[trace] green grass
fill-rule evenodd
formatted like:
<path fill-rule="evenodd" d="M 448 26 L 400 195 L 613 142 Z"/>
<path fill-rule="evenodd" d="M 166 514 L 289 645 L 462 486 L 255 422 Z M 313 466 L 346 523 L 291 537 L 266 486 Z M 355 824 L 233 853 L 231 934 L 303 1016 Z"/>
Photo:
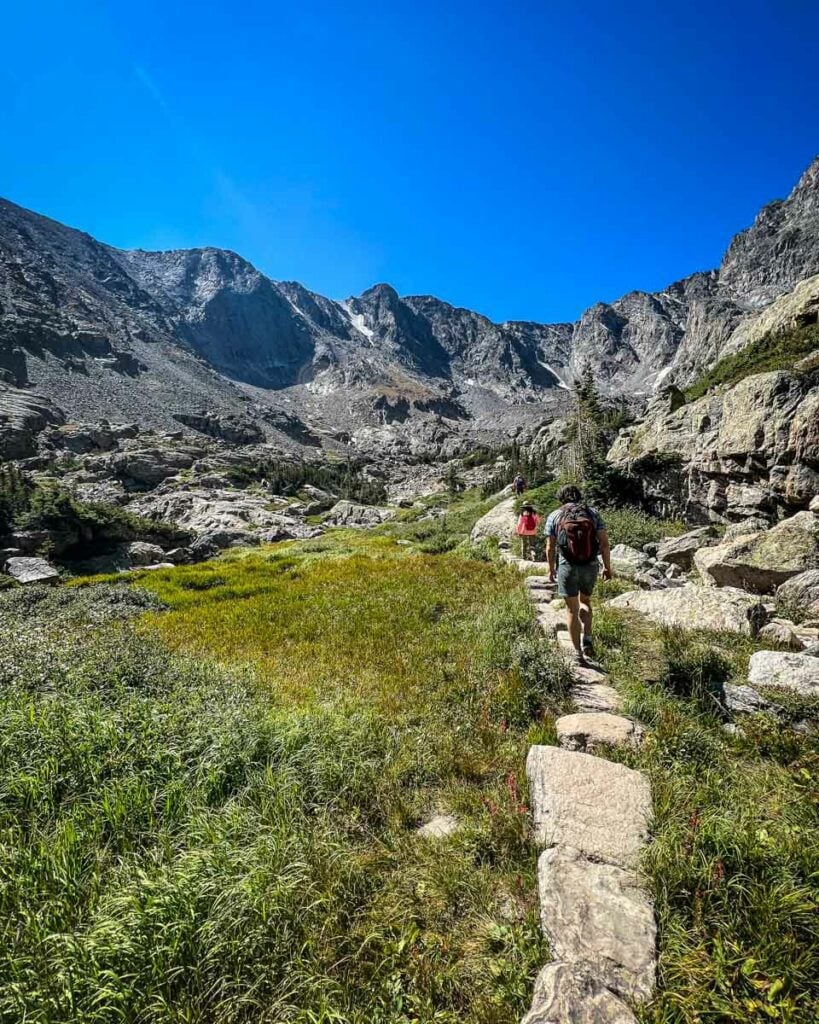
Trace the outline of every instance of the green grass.
<path fill-rule="evenodd" d="M 815 722 L 807 734 L 794 732 L 788 724 L 768 715 L 741 716 L 738 736 L 726 734 L 712 693 L 726 677 L 741 682 L 756 642 L 730 634 L 680 634 L 656 629 L 637 617 L 600 606 L 597 615 L 597 639 L 607 668 L 625 695 L 628 709 L 651 727 L 641 751 L 610 751 L 610 755 L 646 772 L 651 780 L 655 818 L 653 838 L 642 865 L 654 899 L 660 926 L 659 990 L 653 1002 L 637 1011 L 643 1024 L 701 1024 L 705 1022 L 779 1022 L 783 1024 L 811 1024 L 819 1018 L 819 849 L 818 748 Z"/>
<path fill-rule="evenodd" d="M 0 1011 L 3 1023 L 256 1022 L 309 1024 L 512 1023 L 529 1003 L 535 973 L 547 957 L 538 922 L 535 849 L 529 844 L 524 765 L 528 745 L 554 736 L 552 714 L 566 706 L 566 672 L 536 628 L 515 572 L 455 554 L 427 555 L 390 537 L 343 531 L 312 541 L 228 556 L 212 563 L 142 574 L 139 583 L 84 581 L 54 592 L 0 594 Z M 437 808 L 456 813 L 462 828 L 448 841 L 422 840 L 413 830 Z"/>
<path fill-rule="evenodd" d="M 819 349 L 819 325 L 811 324 L 778 334 L 770 335 L 719 361 L 711 369 L 685 390 L 685 397 L 689 402 L 699 398 L 718 385 L 733 384 L 751 375 L 776 370 L 792 370 L 795 363 Z"/>

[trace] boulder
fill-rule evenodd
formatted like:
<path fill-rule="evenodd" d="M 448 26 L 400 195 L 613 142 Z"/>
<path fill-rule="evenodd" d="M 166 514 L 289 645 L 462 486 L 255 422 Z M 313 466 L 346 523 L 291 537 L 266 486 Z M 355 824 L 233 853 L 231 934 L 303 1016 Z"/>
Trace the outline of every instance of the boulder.
<path fill-rule="evenodd" d="M 610 603 L 612 607 L 638 611 L 657 623 L 691 630 L 698 629 L 735 632 L 750 635 L 755 634 L 757 626 L 761 625 L 757 610 L 762 607 L 755 596 L 739 589 L 726 587 L 718 589 L 689 583 L 677 588 L 657 591 L 631 591 L 614 598 Z"/>
<path fill-rule="evenodd" d="M 617 745 L 621 744 L 638 745 L 642 738 L 643 730 L 637 723 L 624 717 L 604 712 L 596 713 L 579 713 L 562 716 L 556 721 L 556 730 L 559 746 L 564 749 L 590 752 L 600 745 Z"/>
<path fill-rule="evenodd" d="M 5 565 L 5 571 L 20 584 L 53 584 L 59 581 L 59 573 L 48 561 L 40 557 L 17 557 L 9 558 Z"/>
<path fill-rule="evenodd" d="M 777 605 L 792 613 L 797 611 L 800 615 L 819 615 L 819 569 L 809 569 L 792 577 L 777 587 L 776 596 Z"/>
<path fill-rule="evenodd" d="M 757 651 L 750 659 L 748 674 L 748 681 L 751 686 L 774 686 L 788 688 L 803 695 L 819 697 L 819 659 L 807 654 L 773 651 Z"/>
<path fill-rule="evenodd" d="M 38 434 L 50 425 L 63 423 L 65 419 L 64 413 L 45 397 L 27 390 L 23 390 L 0 381 L 0 460 L 23 459 L 36 455 Z"/>
<path fill-rule="evenodd" d="M 761 696 L 756 690 L 749 686 L 726 683 L 724 687 L 724 699 L 726 707 L 731 711 L 737 713 L 755 713 L 770 709 L 771 703 Z"/>
<path fill-rule="evenodd" d="M 378 525 L 394 517 L 395 513 L 391 510 L 377 507 L 356 504 L 347 500 L 341 500 L 331 508 L 324 521 L 325 525 L 332 525 L 358 528 Z"/>
<path fill-rule="evenodd" d="M 614 573 L 619 576 L 632 576 L 637 572 L 648 567 L 650 563 L 649 555 L 626 544 L 616 544 L 611 549 L 611 562 Z"/>
<path fill-rule="evenodd" d="M 138 541 L 133 541 L 122 546 L 123 553 L 126 557 L 130 566 L 134 567 L 151 565 L 161 561 L 165 558 L 163 549 L 159 545 Z"/>
<path fill-rule="evenodd" d="M 560 846 L 571 847 L 589 859 L 625 868 L 636 868 L 641 849 L 647 838 L 652 809 L 650 785 L 642 773 L 592 755 L 546 746 L 532 746 L 528 754 L 526 768 L 530 786 L 535 840 L 540 847 Z"/>
<path fill-rule="evenodd" d="M 713 527 L 707 526 L 687 532 L 681 536 L 665 539 L 659 546 L 656 553 L 658 560 L 670 563 L 685 571 L 689 571 L 693 564 L 694 555 L 704 547 L 710 546 L 716 543 L 718 539 L 717 531 Z"/>
<path fill-rule="evenodd" d="M 797 651 L 803 650 L 804 645 L 795 632 L 794 624 L 783 620 L 774 620 L 762 627 L 757 634 L 758 640 L 771 643 Z"/>
<path fill-rule="evenodd" d="M 705 583 L 710 585 L 738 587 L 758 593 L 769 593 L 782 583 L 806 570 L 819 568 L 819 518 L 808 510 L 792 516 L 766 531 L 736 538 L 732 541 L 699 551 L 694 558 L 695 564 Z"/>
<path fill-rule="evenodd" d="M 510 541 L 514 538 L 517 519 L 515 512 L 516 497 L 509 497 L 499 502 L 474 524 L 470 536 L 472 543 L 478 543 L 487 539 Z"/>

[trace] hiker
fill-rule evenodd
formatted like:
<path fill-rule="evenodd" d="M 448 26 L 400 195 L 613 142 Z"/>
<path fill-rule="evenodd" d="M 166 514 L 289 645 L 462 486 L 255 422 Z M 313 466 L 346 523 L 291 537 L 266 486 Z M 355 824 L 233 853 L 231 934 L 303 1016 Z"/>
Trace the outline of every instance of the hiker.
<path fill-rule="evenodd" d="M 582 494 L 576 486 L 568 485 L 559 490 L 557 497 L 562 505 L 548 516 L 544 530 L 548 545 L 547 550 L 550 579 L 558 582 L 558 596 L 564 599 L 567 607 L 569 631 L 578 664 L 585 665 L 587 656 L 593 656 L 591 595 L 594 589 L 599 573 L 598 554 L 603 558 L 603 580 L 612 579 L 609 541 L 604 521 L 595 510 L 583 502 Z"/>
<path fill-rule="evenodd" d="M 515 531 L 521 538 L 523 559 L 536 560 L 538 541 L 538 528 L 542 519 L 531 504 L 527 503 L 522 506 Z"/>
<path fill-rule="evenodd" d="M 519 473 L 514 480 L 514 493 L 519 496 L 523 494 L 526 489 L 526 482 L 524 477 Z"/>

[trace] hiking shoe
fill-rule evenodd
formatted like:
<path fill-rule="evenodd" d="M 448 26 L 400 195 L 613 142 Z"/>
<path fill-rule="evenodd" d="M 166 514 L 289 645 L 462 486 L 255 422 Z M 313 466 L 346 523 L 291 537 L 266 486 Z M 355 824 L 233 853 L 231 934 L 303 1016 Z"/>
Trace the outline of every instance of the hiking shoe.
<path fill-rule="evenodd" d="M 579 667 L 588 667 L 588 663 L 586 659 L 584 651 L 574 651 L 572 655 L 572 659 L 573 663 Z"/>
<path fill-rule="evenodd" d="M 585 655 L 593 657 L 595 653 L 593 640 L 591 636 L 584 636 L 582 642 L 582 650 Z"/>

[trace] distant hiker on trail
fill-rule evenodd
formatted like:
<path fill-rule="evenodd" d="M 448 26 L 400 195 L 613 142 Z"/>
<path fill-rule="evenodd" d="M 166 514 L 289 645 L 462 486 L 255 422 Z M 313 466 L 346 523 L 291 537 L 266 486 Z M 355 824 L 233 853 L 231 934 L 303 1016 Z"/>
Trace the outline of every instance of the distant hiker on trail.
<path fill-rule="evenodd" d="M 603 580 L 611 579 L 610 548 L 606 527 L 602 518 L 594 509 L 584 503 L 579 489 L 572 485 L 562 487 L 557 496 L 562 505 L 548 516 L 544 530 L 548 545 L 547 551 L 551 581 L 557 579 L 559 596 L 565 600 L 568 614 L 568 627 L 579 665 L 586 665 L 586 656 L 593 656 L 591 596 L 599 573 L 598 554 L 603 558 Z"/>
<path fill-rule="evenodd" d="M 519 496 L 523 494 L 526 489 L 526 482 L 524 477 L 520 474 L 515 477 L 514 484 L 514 488 L 515 494 Z"/>
<path fill-rule="evenodd" d="M 527 503 L 523 504 L 516 528 L 516 533 L 521 537 L 522 549 L 522 555 L 524 559 L 535 560 L 538 542 L 538 529 L 541 519 L 532 505 Z"/>

